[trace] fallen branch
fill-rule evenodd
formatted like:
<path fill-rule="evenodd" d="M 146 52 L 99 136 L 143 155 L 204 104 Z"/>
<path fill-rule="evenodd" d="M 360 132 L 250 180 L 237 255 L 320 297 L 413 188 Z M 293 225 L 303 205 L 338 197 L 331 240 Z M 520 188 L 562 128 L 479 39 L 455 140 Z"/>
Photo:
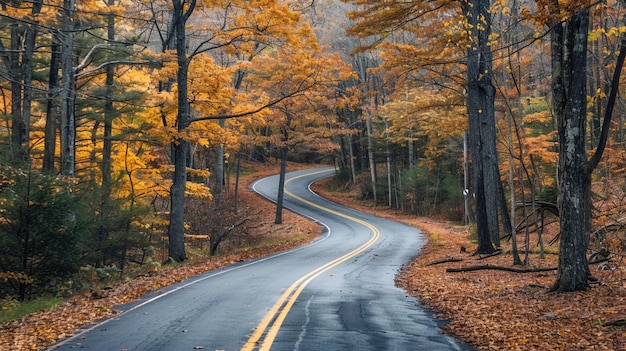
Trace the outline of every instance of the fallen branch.
<path fill-rule="evenodd" d="M 499 270 L 517 273 L 529 273 L 540 272 L 553 271 L 557 270 L 557 267 L 538 268 L 530 269 L 523 269 L 507 267 L 494 265 L 488 265 L 471 266 L 458 268 L 450 268 L 446 269 L 446 272 L 467 272 L 481 270 Z"/>
<path fill-rule="evenodd" d="M 511 272 L 518 273 L 532 273 L 539 272 L 554 271 L 558 270 L 558 267 L 552 267 L 528 269 L 523 269 L 508 267 L 487 264 L 487 265 L 470 266 L 458 268 L 447 268 L 445 272 L 466 272 L 482 270 L 498 270 Z M 589 262 L 588 264 L 596 264 L 609 260 L 607 259 L 601 259 Z"/>
<path fill-rule="evenodd" d="M 480 255 L 478 259 L 477 257 L 477 260 L 480 260 L 488 258 L 502 254 L 503 252 L 502 250 L 498 250 L 494 252 L 493 253 L 484 255 Z"/>
<path fill-rule="evenodd" d="M 616 319 L 608 321 L 602 324 L 604 326 L 622 326 L 626 325 L 626 319 L 622 318 L 618 319 Z"/>
<path fill-rule="evenodd" d="M 431 262 L 425 265 L 426 266 L 428 266 L 440 264 L 451 262 L 459 262 L 464 260 L 462 259 L 449 256 L 444 259 Z"/>

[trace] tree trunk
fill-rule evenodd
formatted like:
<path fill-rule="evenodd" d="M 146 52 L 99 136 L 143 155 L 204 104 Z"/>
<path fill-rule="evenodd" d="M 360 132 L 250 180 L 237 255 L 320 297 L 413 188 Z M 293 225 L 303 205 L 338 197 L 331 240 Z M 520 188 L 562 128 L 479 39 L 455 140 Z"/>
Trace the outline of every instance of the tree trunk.
<path fill-rule="evenodd" d="M 377 204 L 377 196 L 376 185 L 377 181 L 376 172 L 376 168 L 374 156 L 374 149 L 372 135 L 372 120 L 371 116 L 366 120 L 367 140 L 367 148 L 369 163 L 370 172 L 372 185 L 372 190 L 374 205 L 375 207 Z"/>
<path fill-rule="evenodd" d="M 115 109 L 113 105 L 113 96 L 115 65 L 109 65 L 106 67 L 105 88 L 104 123 L 103 144 L 101 170 L 102 184 L 102 205 L 106 208 L 109 201 L 111 182 L 112 130 L 113 119 L 115 118 Z M 110 44 L 115 41 L 115 18 L 112 14 L 107 16 L 107 39 Z M 113 0 L 109 0 L 109 5 L 114 5 Z"/>
<path fill-rule="evenodd" d="M 553 85 L 553 94 L 558 126 L 559 148 L 558 178 L 559 188 L 560 239 L 558 273 L 552 290 L 561 292 L 582 290 L 587 288 L 590 274 L 586 254 L 591 226 L 591 173 L 588 168 L 585 144 L 586 128 L 586 77 L 580 72 L 586 72 L 587 50 L 587 38 L 589 22 L 589 12 L 585 9 L 575 14 L 565 22 L 565 28 L 560 24 L 556 24 L 551 32 Z"/>
<path fill-rule="evenodd" d="M 49 77 L 47 96 L 46 119 L 44 144 L 43 167 L 43 171 L 53 171 L 55 166 L 56 141 L 57 131 L 57 118 L 56 93 L 57 88 L 58 88 L 60 45 L 57 38 L 53 36 L 51 47 L 51 53 Z"/>
<path fill-rule="evenodd" d="M 283 218 L 282 220 L 282 215 L 284 196 L 284 188 L 286 171 L 286 167 L 288 152 L 288 148 L 286 144 L 285 144 L 280 147 L 281 162 L 280 165 L 280 170 L 278 190 L 277 199 L 276 213 L 275 220 L 275 224 L 282 224 Z"/>
<path fill-rule="evenodd" d="M 188 143 L 184 138 L 179 136 L 173 146 L 174 171 L 173 182 L 171 189 L 171 204 L 170 221 L 168 230 L 169 246 L 169 258 L 177 262 L 187 260 L 184 243 L 184 225 L 185 193 L 187 177 L 186 167 L 187 163 Z M 190 107 L 188 101 L 188 60 L 186 50 L 186 24 L 188 19 L 195 7 L 195 1 L 189 1 L 187 10 L 183 8 L 187 1 L 177 0 L 172 0 L 173 10 L 173 21 L 175 33 L 177 60 L 177 78 L 178 92 L 177 103 L 178 107 L 177 120 L 177 129 L 180 134 L 184 133 L 190 124 Z"/>
<path fill-rule="evenodd" d="M 70 177 L 74 177 L 75 158 L 75 96 L 75 77 L 73 65 L 74 33 L 73 20 L 75 0 L 64 0 L 63 9 L 63 13 L 64 29 L 61 40 L 62 45 L 61 58 L 62 82 L 61 130 L 61 173 L 66 176 Z"/>
<path fill-rule="evenodd" d="M 241 159 L 243 155 L 242 156 L 243 145 L 240 145 L 239 150 L 237 155 L 236 176 L 235 180 L 234 199 L 234 213 L 237 214 L 239 213 L 239 184 L 241 168 Z"/>
<path fill-rule="evenodd" d="M 353 143 L 351 134 L 347 134 L 346 136 L 348 140 L 349 154 L 349 158 L 351 174 L 353 184 L 356 184 L 356 176 L 355 159 Z"/>
<path fill-rule="evenodd" d="M 220 202 L 224 184 L 224 158 L 225 154 L 224 149 L 224 145 L 223 141 L 220 141 L 217 146 L 217 152 L 215 170 L 215 187 L 213 192 L 216 199 L 216 201 Z M 225 133 L 225 119 L 219 119 L 219 124 L 221 131 Z"/>
<path fill-rule="evenodd" d="M 463 161 L 464 169 L 464 188 L 463 192 L 464 198 L 464 223 L 467 225 L 473 222 L 473 218 L 471 206 L 471 198 L 470 193 L 469 168 L 468 145 L 468 132 L 464 130 L 463 139 L 463 155 L 464 163 Z"/>
<path fill-rule="evenodd" d="M 388 205 L 390 209 L 393 209 L 393 195 L 392 183 L 391 156 L 391 152 L 390 148 L 389 141 L 390 140 L 386 139 L 386 152 L 385 150 L 386 158 L 387 173 L 388 199 Z M 389 122 L 385 121 L 385 130 L 389 129 L 388 128 L 388 123 Z"/>
<path fill-rule="evenodd" d="M 36 44 L 36 40 L 38 33 L 38 24 L 29 24 L 26 29 L 24 40 L 24 53 L 22 56 L 21 68 L 23 73 L 23 97 L 22 114 L 23 128 L 20 142 L 22 146 L 22 161 L 27 162 L 30 158 L 29 154 L 30 142 L 30 125 L 32 105 L 33 95 L 33 58 Z M 32 14 L 36 18 L 41 9 L 41 0 L 33 2 Z"/>
<path fill-rule="evenodd" d="M 468 98 L 467 105 L 470 128 L 469 132 L 473 164 L 474 186 L 478 239 L 479 245 L 476 253 L 492 253 L 499 244 L 498 206 L 500 199 L 498 182 L 501 182 L 498 165 L 495 141 L 495 116 L 494 103 L 495 89 L 492 83 L 492 54 L 488 42 L 491 30 L 489 9 L 490 5 L 489 0 L 474 0 L 467 4 L 465 9 L 472 34 L 472 38 L 476 39 L 477 45 L 472 45 L 468 50 L 467 68 L 468 82 Z"/>
<path fill-rule="evenodd" d="M 25 151 L 23 145 L 25 130 L 25 122 L 22 113 L 22 86 L 23 72 L 20 66 L 20 56 L 22 37 L 21 35 L 22 29 L 16 21 L 10 25 L 10 49 L 6 57 L 8 57 L 7 65 L 10 78 L 11 96 L 11 159 L 14 164 L 19 165 L 23 164 L 25 160 L 24 157 Z"/>

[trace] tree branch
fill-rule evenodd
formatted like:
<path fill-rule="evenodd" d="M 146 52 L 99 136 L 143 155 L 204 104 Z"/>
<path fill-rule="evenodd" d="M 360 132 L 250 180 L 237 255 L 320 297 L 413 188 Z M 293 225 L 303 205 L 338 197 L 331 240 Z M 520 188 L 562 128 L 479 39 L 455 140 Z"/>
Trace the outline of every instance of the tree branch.
<path fill-rule="evenodd" d="M 601 158 L 607 143 L 613 111 L 619 89 L 620 78 L 626 55 L 626 37 L 622 37 L 620 52 L 617 58 L 614 73 L 611 84 L 611 88 L 606 107 L 600 138 L 595 152 L 589 162 L 587 172 L 590 174 L 597 166 Z"/>
<path fill-rule="evenodd" d="M 191 120 L 190 123 L 201 121 L 237 118 L 252 115 L 274 106 L 285 100 L 298 95 L 311 88 L 315 83 L 310 86 L 304 87 L 304 82 L 302 82 L 296 90 L 288 94 L 284 95 L 257 108 L 256 109 L 232 114 L 227 114 L 208 116 L 198 117 Z"/>
<path fill-rule="evenodd" d="M 464 260 L 461 258 L 457 258 L 450 256 L 449 256 L 444 259 L 439 260 L 431 262 L 425 265 L 426 266 L 436 265 L 445 263 L 454 262 L 459 262 Z"/>
<path fill-rule="evenodd" d="M 538 272 L 555 271 L 559 268 L 555 267 L 540 268 L 530 269 L 523 269 L 492 265 L 488 264 L 486 265 L 472 266 L 457 268 L 447 268 L 445 272 L 467 272 L 481 270 L 498 270 L 511 272 L 518 273 L 529 273 Z"/>
<path fill-rule="evenodd" d="M 81 77 L 89 75 L 94 73 L 108 66 L 113 65 L 130 65 L 128 66 L 135 65 L 145 65 L 154 64 L 154 62 L 150 61 L 145 61 L 141 62 L 137 61 L 115 60 L 116 61 L 111 61 L 105 62 L 89 70 L 78 73 L 75 74 L 76 77 Z"/>

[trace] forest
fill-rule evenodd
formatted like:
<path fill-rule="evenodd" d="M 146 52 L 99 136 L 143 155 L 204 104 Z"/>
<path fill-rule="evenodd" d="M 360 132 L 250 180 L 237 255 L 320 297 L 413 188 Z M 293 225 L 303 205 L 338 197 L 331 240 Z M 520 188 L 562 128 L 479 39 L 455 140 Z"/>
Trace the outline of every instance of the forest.
<path fill-rule="evenodd" d="M 590 252 L 622 257 L 625 252 L 624 235 L 625 107 L 620 78 L 626 52 L 624 0 L 595 1 L 541 0 L 382 1 L 372 0 L 211 0 L 1 0 L 0 21 L 0 299 L 24 301 L 47 295 L 65 296 L 88 288 L 93 282 L 187 260 L 199 241 L 207 241 L 201 255 L 214 255 L 249 228 L 249 211 L 237 205 L 241 162 L 280 162 L 284 174 L 286 162 L 335 164 L 338 178 L 347 186 L 359 186 L 362 198 L 398 211 L 473 225 L 480 254 L 495 252 L 505 239 L 528 246 L 530 231 L 539 237 L 550 225 L 558 227 L 559 273 L 553 291 L 572 291 L 588 288 Z M 281 203 L 277 204 L 276 223 L 281 221 Z M 515 252 L 515 264 L 525 264 Z"/>

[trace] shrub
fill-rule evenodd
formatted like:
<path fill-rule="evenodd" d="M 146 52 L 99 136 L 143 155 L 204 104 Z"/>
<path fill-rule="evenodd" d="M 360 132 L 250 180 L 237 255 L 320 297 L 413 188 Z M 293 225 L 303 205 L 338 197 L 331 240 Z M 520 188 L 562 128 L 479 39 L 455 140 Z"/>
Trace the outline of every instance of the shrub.
<path fill-rule="evenodd" d="M 53 292 L 56 286 L 61 284 L 75 273 L 79 266 L 79 252 L 77 246 L 80 235 L 75 224 L 74 212 L 77 207 L 77 202 L 70 190 L 68 183 L 52 177 L 31 170 L 27 171 L 9 167 L 0 167 L 0 174 L 0 271 L 6 278 L 6 284 L 0 285 L 0 298 L 16 296 L 20 301 Z"/>

